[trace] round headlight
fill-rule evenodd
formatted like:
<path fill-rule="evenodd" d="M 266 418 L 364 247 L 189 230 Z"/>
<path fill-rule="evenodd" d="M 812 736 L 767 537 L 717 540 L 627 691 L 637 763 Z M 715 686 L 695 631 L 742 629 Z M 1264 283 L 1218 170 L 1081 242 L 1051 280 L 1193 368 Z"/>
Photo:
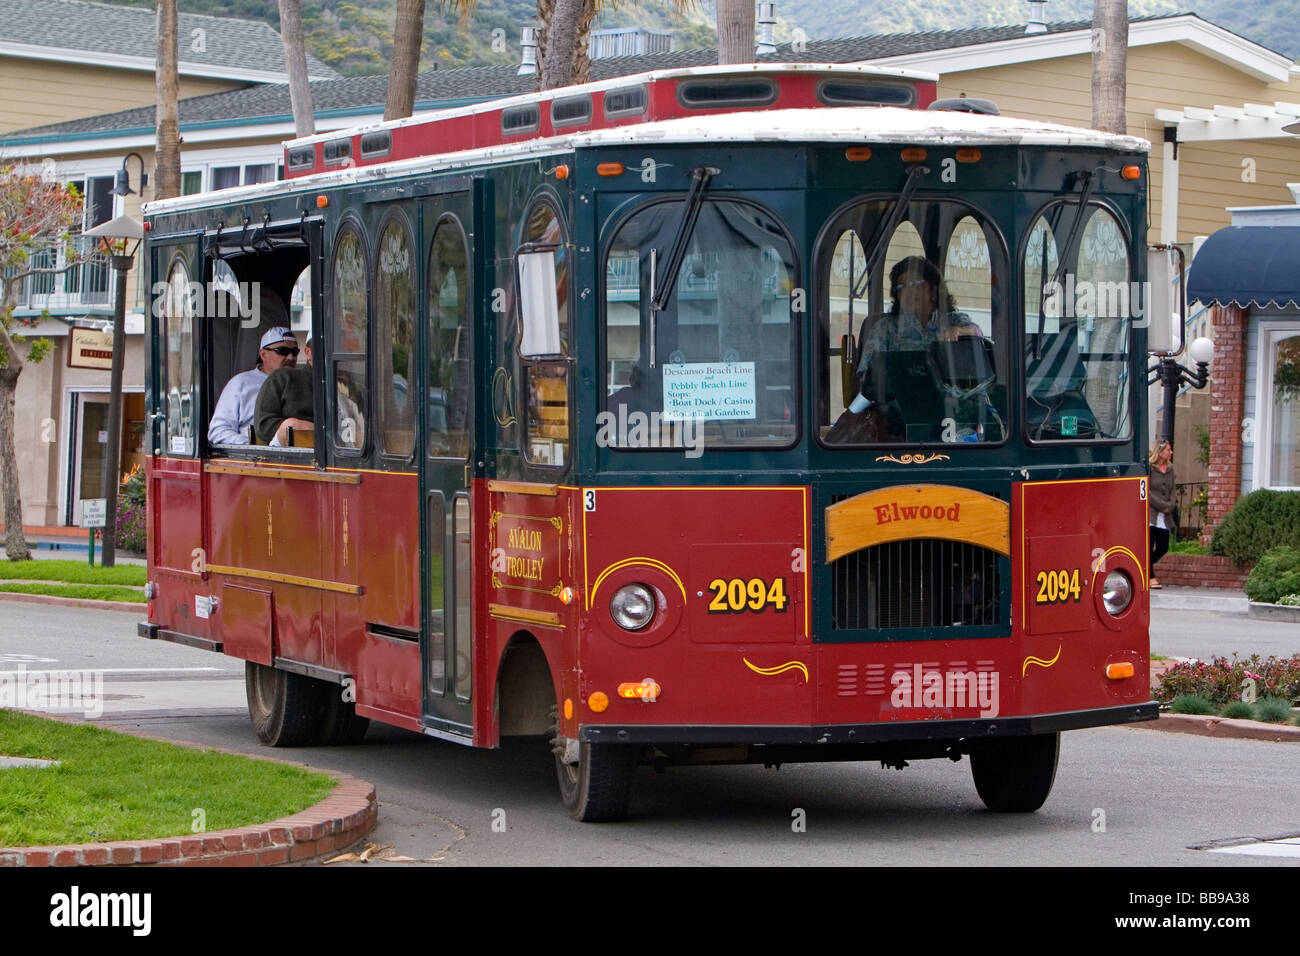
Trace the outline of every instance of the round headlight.
<path fill-rule="evenodd" d="M 1131 602 L 1133 594 L 1132 582 L 1127 574 L 1121 571 L 1111 571 L 1104 579 L 1102 597 L 1105 608 L 1113 616 L 1117 616 L 1125 611 Z"/>
<path fill-rule="evenodd" d="M 610 602 L 610 613 L 615 622 L 625 630 L 633 631 L 640 630 L 647 626 L 653 618 L 656 610 L 656 602 L 652 590 L 644 584 L 635 583 L 621 586 L 614 594 Z"/>

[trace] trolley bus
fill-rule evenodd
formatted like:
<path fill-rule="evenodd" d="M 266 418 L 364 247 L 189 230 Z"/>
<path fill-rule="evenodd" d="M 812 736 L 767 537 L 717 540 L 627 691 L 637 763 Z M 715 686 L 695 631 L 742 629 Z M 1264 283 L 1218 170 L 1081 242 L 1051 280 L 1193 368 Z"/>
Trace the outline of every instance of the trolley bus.
<path fill-rule="evenodd" d="M 1051 792 L 1062 730 L 1150 719 L 1145 404 L 1147 246 L 1147 146 L 1139 139 L 1007 118 L 980 101 L 936 101 L 934 76 L 869 68 L 796 65 L 669 70 L 517 97 L 285 144 L 286 180 L 148 204 L 146 261 L 151 288 L 148 620 L 139 633 L 245 659 L 250 717 L 259 740 L 274 747 L 359 741 L 371 719 L 478 748 L 521 734 L 549 740 L 564 802 L 580 821 L 623 818 L 638 766 L 969 758 L 978 795 L 994 811 L 1035 811 Z M 262 332 L 285 321 L 296 285 L 310 314 L 312 424 L 277 445 L 210 443 L 207 422 L 229 377 L 252 366 Z"/>

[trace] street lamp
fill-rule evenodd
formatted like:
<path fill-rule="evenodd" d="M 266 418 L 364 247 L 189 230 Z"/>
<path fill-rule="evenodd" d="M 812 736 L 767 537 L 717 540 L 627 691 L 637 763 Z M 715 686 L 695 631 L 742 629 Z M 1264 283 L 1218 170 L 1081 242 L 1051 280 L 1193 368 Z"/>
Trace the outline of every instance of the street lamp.
<path fill-rule="evenodd" d="M 124 360 L 125 330 L 126 279 L 144 235 L 142 223 L 123 215 L 83 233 L 87 236 L 98 239 L 101 250 L 109 253 L 110 263 L 116 274 L 116 286 L 108 418 L 107 454 L 103 467 L 103 496 L 105 500 L 105 523 L 103 535 L 102 567 L 113 567 L 115 563 L 117 506 L 120 465 L 122 417 L 122 380 Z"/>
<path fill-rule="evenodd" d="M 117 196 L 125 196 L 136 192 L 130 188 L 129 179 L 128 162 L 132 156 L 140 163 L 140 183 L 141 191 L 148 183 L 148 178 L 146 172 L 143 158 L 137 152 L 131 152 L 124 157 L 121 169 L 116 172 L 113 194 Z"/>
<path fill-rule="evenodd" d="M 1199 337 L 1188 346 L 1187 353 L 1190 359 L 1196 363 L 1196 371 L 1191 370 L 1177 363 L 1173 357 L 1165 355 L 1151 372 L 1150 385 L 1160 381 L 1164 390 L 1164 409 L 1161 438 L 1172 444 L 1174 440 L 1175 408 L 1178 388 L 1185 383 L 1197 389 L 1204 389 L 1208 381 L 1209 365 L 1213 358 L 1214 346 L 1211 338 Z"/>

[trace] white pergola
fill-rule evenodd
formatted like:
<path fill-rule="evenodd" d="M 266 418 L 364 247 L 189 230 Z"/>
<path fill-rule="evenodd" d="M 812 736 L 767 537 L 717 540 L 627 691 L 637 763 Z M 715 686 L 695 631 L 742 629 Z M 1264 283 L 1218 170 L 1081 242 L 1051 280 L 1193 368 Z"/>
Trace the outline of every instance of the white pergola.
<path fill-rule="evenodd" d="M 1178 144 L 1185 143 L 1288 138 L 1292 135 L 1286 128 L 1300 120 L 1300 104 L 1279 101 L 1270 105 L 1249 103 L 1238 106 L 1216 105 L 1211 109 L 1196 107 L 1184 107 L 1180 109 L 1155 109 L 1154 118 L 1166 127 L 1166 141 L 1163 148 L 1162 206 L 1160 236 L 1162 242 L 1176 242 L 1178 219 L 1179 165 L 1177 154 Z M 1167 133 L 1171 128 L 1173 132 L 1172 139 Z"/>

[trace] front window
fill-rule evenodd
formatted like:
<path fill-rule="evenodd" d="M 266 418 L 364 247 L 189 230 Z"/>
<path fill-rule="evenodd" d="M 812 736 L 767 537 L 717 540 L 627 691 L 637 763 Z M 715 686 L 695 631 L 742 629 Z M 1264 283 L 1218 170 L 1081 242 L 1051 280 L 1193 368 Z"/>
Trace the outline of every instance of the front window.
<path fill-rule="evenodd" d="M 1263 469 L 1260 486 L 1287 489 L 1300 488 L 1300 331 L 1289 329 L 1267 329 L 1262 336 L 1267 364 L 1261 363 L 1260 405 L 1265 426 L 1264 441 L 1256 443 L 1256 455 L 1261 456 Z"/>
<path fill-rule="evenodd" d="M 1055 203 L 1033 220 L 1023 258 L 1026 365 L 1025 427 L 1030 441 L 1126 439 L 1131 435 L 1129 360 L 1132 310 L 1144 304 L 1133 300 L 1127 237 L 1118 219 L 1103 206 L 1090 204 L 1081 213 L 1078 203 Z"/>
<path fill-rule="evenodd" d="M 674 447 L 703 448 L 787 447 L 797 435 L 797 333 L 790 306 L 796 275 L 793 249 L 777 219 L 756 205 L 730 201 L 703 201 L 675 275 L 666 275 L 670 254 L 682 229 L 684 202 L 658 202 L 635 213 L 617 230 L 605 258 L 605 414 L 599 421 L 598 444 L 625 449 Z"/>
<path fill-rule="evenodd" d="M 1006 438 L 1009 322 L 1001 290 L 1008 286 L 1008 268 L 1000 235 L 992 223 L 966 205 L 948 200 L 910 201 L 890 235 L 883 235 L 896 211 L 892 198 L 855 203 L 838 214 L 824 231 L 817 250 L 822 383 L 819 398 L 819 437 L 830 447 L 1002 442 Z"/>

